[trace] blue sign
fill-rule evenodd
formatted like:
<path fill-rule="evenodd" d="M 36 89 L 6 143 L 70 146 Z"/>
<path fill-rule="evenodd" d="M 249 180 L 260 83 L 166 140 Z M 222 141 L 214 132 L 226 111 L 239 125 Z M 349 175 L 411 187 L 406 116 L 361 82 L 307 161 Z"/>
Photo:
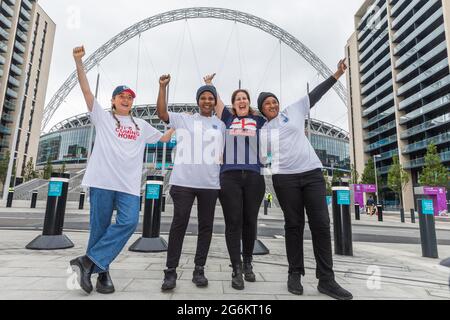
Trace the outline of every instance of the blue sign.
<path fill-rule="evenodd" d="M 434 205 L 433 200 L 429 200 L 425 199 L 426 200 L 422 200 L 422 213 L 425 215 L 434 215 Z"/>
<path fill-rule="evenodd" d="M 58 197 L 62 196 L 63 184 L 63 182 L 59 181 L 50 181 L 49 183 L 48 192 L 48 196 L 53 197 Z"/>
<path fill-rule="evenodd" d="M 338 205 L 350 205 L 351 203 L 350 191 L 348 190 L 338 190 L 337 193 L 337 201 Z"/>
<path fill-rule="evenodd" d="M 146 191 L 146 199 L 149 200 L 156 200 L 160 198 L 160 185 L 154 184 L 147 184 Z"/>

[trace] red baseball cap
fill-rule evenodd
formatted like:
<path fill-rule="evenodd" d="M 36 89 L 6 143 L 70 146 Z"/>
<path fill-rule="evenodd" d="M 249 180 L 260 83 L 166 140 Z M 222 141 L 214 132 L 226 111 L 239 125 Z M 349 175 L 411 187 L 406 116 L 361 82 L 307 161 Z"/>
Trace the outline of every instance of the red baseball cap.
<path fill-rule="evenodd" d="M 136 99 L 136 95 L 134 91 L 130 88 L 128 86 L 122 85 L 123 86 L 118 86 L 113 92 L 113 93 L 112 97 L 114 98 L 116 96 L 124 92 L 130 93 L 134 100 L 135 97 Z"/>

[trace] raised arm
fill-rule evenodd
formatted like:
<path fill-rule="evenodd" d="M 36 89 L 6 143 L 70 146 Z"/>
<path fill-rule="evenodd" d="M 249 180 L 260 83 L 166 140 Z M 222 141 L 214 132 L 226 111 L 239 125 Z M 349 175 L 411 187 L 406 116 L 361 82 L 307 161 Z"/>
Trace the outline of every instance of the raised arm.
<path fill-rule="evenodd" d="M 171 128 L 168 130 L 167 130 L 160 140 L 160 142 L 164 143 L 168 143 L 170 142 L 172 137 L 175 132 L 175 129 Z"/>
<path fill-rule="evenodd" d="M 216 112 L 218 118 L 221 119 L 225 106 L 221 98 L 220 97 L 219 92 L 217 98 L 217 103 L 215 108 L 215 112 Z M 212 82 L 216 75 L 217 74 L 211 74 L 213 75 L 208 75 L 204 77 L 204 81 L 206 85 L 212 85 L 213 87 L 213 82 Z"/>
<path fill-rule="evenodd" d="M 341 60 L 340 60 L 338 65 L 338 69 L 335 74 L 326 80 L 318 86 L 311 92 L 309 94 L 310 103 L 310 107 L 313 108 L 321 99 L 336 83 L 339 79 L 345 72 L 347 70 L 347 66 L 345 62 L 345 59 Z"/>
<path fill-rule="evenodd" d="M 80 46 L 82 47 L 77 47 L 73 49 L 73 55 L 76 65 L 76 67 L 79 83 L 85 100 L 89 111 L 92 112 L 95 97 L 92 93 L 90 87 L 86 74 L 82 59 L 85 55 L 85 51 L 84 46 Z"/>
<path fill-rule="evenodd" d="M 169 114 L 167 108 L 168 108 L 167 103 L 167 87 L 169 84 L 171 79 L 170 75 L 164 75 L 160 77 L 159 84 L 160 85 L 157 103 L 157 114 L 160 119 L 166 123 L 170 122 L 169 121 Z"/>

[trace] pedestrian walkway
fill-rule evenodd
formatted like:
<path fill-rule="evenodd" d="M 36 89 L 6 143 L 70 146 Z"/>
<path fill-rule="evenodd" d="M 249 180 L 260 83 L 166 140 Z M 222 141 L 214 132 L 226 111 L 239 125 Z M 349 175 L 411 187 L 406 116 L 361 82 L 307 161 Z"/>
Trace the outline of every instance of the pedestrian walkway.
<path fill-rule="evenodd" d="M 305 295 L 300 297 L 289 294 L 286 289 L 287 267 L 284 239 L 261 239 L 271 251 L 270 255 L 256 257 L 254 267 L 258 281 L 254 283 L 246 283 L 246 290 L 237 292 L 230 287 L 231 270 L 223 236 L 214 235 L 205 275 L 211 280 L 207 289 L 197 289 L 191 281 L 196 241 L 196 237 L 186 237 L 180 268 L 178 285 L 174 293 L 161 293 L 161 287 L 166 253 L 150 254 L 135 253 L 124 251 L 112 266 L 111 273 L 117 291 L 114 295 L 106 296 L 95 293 L 87 296 L 74 288 L 74 275 L 69 268 L 69 260 L 84 253 L 89 233 L 83 232 L 71 232 L 66 234 L 75 244 L 75 248 L 61 251 L 31 251 L 24 249 L 26 244 L 35 238 L 39 233 L 35 231 L 12 231 L 0 230 L 0 299 L 22 299 L 89 300 L 94 299 L 161 300 L 306 300 L 329 299 L 316 291 L 315 266 L 311 242 L 305 240 L 305 259 L 307 274 L 304 279 Z M 354 243 L 354 257 L 335 256 L 335 267 L 337 280 L 354 294 L 355 299 L 398 299 L 402 300 L 417 299 L 450 299 L 449 282 L 450 269 L 438 265 L 441 260 L 421 258 L 420 246 L 412 245 L 361 243 Z M 439 252 L 442 258 L 450 257 L 450 246 L 439 246 Z M 137 233 L 129 242 L 127 248 L 138 238 Z"/>

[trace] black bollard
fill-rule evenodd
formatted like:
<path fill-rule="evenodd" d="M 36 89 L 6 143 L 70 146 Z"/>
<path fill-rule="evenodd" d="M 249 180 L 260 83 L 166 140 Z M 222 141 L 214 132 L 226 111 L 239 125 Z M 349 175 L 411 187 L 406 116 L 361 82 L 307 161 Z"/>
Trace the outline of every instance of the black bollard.
<path fill-rule="evenodd" d="M 378 220 L 379 222 L 383 222 L 383 206 L 381 205 L 377 205 L 378 216 Z"/>
<path fill-rule="evenodd" d="M 334 233 L 335 253 L 338 255 L 353 256 L 352 234 L 350 204 L 351 206 L 349 183 L 341 182 L 335 182 L 333 185 L 333 219 Z"/>
<path fill-rule="evenodd" d="M 416 222 L 415 209 L 410 209 L 411 217 L 411 223 L 415 224 Z"/>
<path fill-rule="evenodd" d="M 405 223 L 405 212 L 404 208 L 401 208 L 400 211 L 401 223 Z"/>
<path fill-rule="evenodd" d="M 49 182 L 47 204 L 43 232 L 41 236 L 39 236 L 26 246 L 27 249 L 36 250 L 54 250 L 71 248 L 75 246 L 66 235 L 63 234 L 64 221 L 67 199 L 70 174 L 53 173 Z"/>
<path fill-rule="evenodd" d="M 86 195 L 85 192 L 80 192 L 79 205 L 79 210 L 83 210 L 84 209 L 85 195 Z"/>
<path fill-rule="evenodd" d="M 9 190 L 8 194 L 6 207 L 9 208 L 13 207 L 12 206 L 14 194 L 14 188 L 9 188 Z"/>
<path fill-rule="evenodd" d="M 142 210 L 143 196 L 141 192 L 140 199 L 140 213 Z"/>
<path fill-rule="evenodd" d="M 147 253 L 156 252 L 165 252 L 168 248 L 167 243 L 164 239 L 160 237 L 161 211 L 162 203 L 162 194 L 164 182 L 164 178 L 161 176 L 149 176 L 147 179 L 145 197 L 145 203 L 143 223 L 143 232 L 142 237 L 135 242 L 129 249 L 129 251 L 136 252 L 143 252 Z"/>
<path fill-rule="evenodd" d="M 163 213 L 167 212 L 165 211 L 166 199 L 166 194 L 163 194 L 162 201 L 162 207 L 161 212 L 165 212 Z"/>
<path fill-rule="evenodd" d="M 357 204 L 355 206 L 355 220 L 359 221 L 360 219 L 361 221 L 360 216 L 360 206 L 361 205 Z"/>
<path fill-rule="evenodd" d="M 419 217 L 420 227 L 421 241 L 423 257 L 432 258 L 439 258 L 438 253 L 437 241 L 436 237 L 435 222 L 434 213 L 433 200 L 423 199 L 419 201 Z"/>
<path fill-rule="evenodd" d="M 37 205 L 37 203 L 38 191 L 34 190 L 32 193 L 31 205 L 30 206 L 31 209 L 35 209 Z"/>

